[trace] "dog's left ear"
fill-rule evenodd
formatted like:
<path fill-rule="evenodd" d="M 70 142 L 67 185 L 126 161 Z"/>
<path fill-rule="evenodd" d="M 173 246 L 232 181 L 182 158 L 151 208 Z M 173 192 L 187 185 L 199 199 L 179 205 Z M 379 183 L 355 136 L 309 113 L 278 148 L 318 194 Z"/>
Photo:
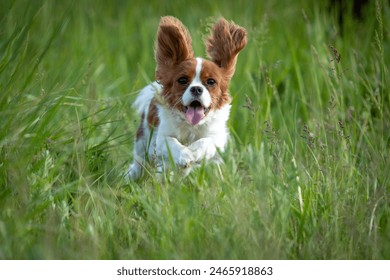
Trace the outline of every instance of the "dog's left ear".
<path fill-rule="evenodd" d="M 192 40 L 188 30 L 177 18 L 170 16 L 166 16 L 161 18 L 157 34 L 157 38 L 155 54 L 156 60 L 157 61 L 156 78 L 159 80 L 163 79 L 165 72 L 174 68 L 181 62 L 194 57 L 192 46 Z"/>
<path fill-rule="evenodd" d="M 245 29 L 231 22 L 226 21 L 223 17 L 216 22 L 212 28 L 211 35 L 207 38 L 205 43 L 206 45 L 207 53 L 210 59 L 220 67 L 225 69 L 227 78 L 230 80 L 233 75 L 235 71 L 235 67 L 238 53 L 244 48 L 247 43 L 247 33 Z"/>

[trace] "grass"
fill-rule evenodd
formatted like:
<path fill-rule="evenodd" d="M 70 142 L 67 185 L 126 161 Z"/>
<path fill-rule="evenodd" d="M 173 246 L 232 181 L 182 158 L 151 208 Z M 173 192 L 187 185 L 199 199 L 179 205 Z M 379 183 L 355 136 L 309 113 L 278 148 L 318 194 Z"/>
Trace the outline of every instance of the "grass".
<path fill-rule="evenodd" d="M 387 1 L 372 1 L 364 8 L 361 20 L 352 16 L 351 6 L 341 10 L 343 22 L 337 23 L 338 9 L 318 1 L 229 1 L 208 3 L 171 1 L 113 1 L 1 1 L 0 70 L 0 259 L 351 259 L 390 259 L 390 166 L 389 162 L 390 134 L 389 54 L 390 8 Z M 229 126 L 232 135 L 222 168 L 207 164 L 184 178 L 177 176 L 163 184 L 151 175 L 139 183 L 129 183 L 121 177 L 132 159 L 132 145 L 139 118 L 130 107 L 140 89 L 154 78 L 155 65 L 153 51 L 156 29 L 160 16 L 169 14 L 179 17 L 193 34 L 195 52 L 201 56 L 205 53 L 202 40 L 209 22 L 221 15 L 247 27 L 249 43 L 238 59 L 237 70 L 230 87 L 234 100 Z"/>

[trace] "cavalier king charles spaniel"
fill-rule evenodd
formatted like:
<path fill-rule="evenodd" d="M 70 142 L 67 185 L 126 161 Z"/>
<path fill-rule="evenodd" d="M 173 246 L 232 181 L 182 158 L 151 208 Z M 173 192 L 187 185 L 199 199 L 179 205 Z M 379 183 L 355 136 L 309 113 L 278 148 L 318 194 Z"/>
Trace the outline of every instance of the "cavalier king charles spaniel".
<path fill-rule="evenodd" d="M 162 17 L 158 28 L 155 55 L 157 64 L 156 71 L 156 81 L 144 88 L 135 101 L 134 106 L 141 116 L 141 122 L 136 134 L 134 149 L 134 159 L 127 173 L 130 179 L 135 180 L 142 175 L 146 160 L 152 160 L 156 165 L 159 174 L 172 162 L 182 170 L 184 174 L 188 174 L 192 167 L 205 161 L 221 162 L 219 152 L 223 152 L 227 142 L 229 133 L 226 124 L 229 116 L 231 105 L 231 98 L 228 92 L 228 85 L 234 73 L 238 54 L 245 46 L 247 42 L 247 34 L 245 29 L 222 18 L 213 25 L 210 36 L 205 41 L 208 59 L 194 56 L 191 37 L 188 30 L 177 18 L 168 16 Z"/>

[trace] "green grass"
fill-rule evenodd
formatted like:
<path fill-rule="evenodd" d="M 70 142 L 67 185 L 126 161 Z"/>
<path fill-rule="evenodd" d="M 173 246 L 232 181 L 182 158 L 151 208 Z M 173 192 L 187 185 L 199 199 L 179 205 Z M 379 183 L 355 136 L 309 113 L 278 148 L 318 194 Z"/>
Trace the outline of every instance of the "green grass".
<path fill-rule="evenodd" d="M 390 8 L 387 1 L 370 1 L 361 20 L 353 18 L 349 8 L 343 9 L 344 24 L 338 25 L 336 11 L 319 1 L 225 1 L 221 4 L 193 1 L 148 1 L 141 1 L 1 1 L 0 26 L 0 259 L 349 259 L 390 259 L 390 96 L 389 89 L 390 41 Z M 230 87 L 234 101 L 229 125 L 232 135 L 222 168 L 207 164 L 184 179 L 177 175 L 163 184 L 151 175 L 139 183 L 127 183 L 122 176 L 132 159 L 132 145 L 139 118 L 130 107 L 140 89 L 154 79 L 153 45 L 160 15 L 178 16 L 192 32 L 196 54 L 204 56 L 203 38 L 212 19 L 222 15 L 248 28 L 249 43 L 238 59 L 237 70 Z M 336 62 L 335 50 L 342 58 Z"/>

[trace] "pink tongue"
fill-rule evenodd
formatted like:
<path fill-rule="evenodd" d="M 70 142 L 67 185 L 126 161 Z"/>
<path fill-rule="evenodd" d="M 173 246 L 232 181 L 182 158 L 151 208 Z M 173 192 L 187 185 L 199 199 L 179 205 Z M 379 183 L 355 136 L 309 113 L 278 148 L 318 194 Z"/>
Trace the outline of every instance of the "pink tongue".
<path fill-rule="evenodd" d="M 200 121 L 204 116 L 204 108 L 201 106 L 194 107 L 188 106 L 188 107 L 185 114 L 187 121 L 193 125 L 195 125 L 199 123 Z"/>

